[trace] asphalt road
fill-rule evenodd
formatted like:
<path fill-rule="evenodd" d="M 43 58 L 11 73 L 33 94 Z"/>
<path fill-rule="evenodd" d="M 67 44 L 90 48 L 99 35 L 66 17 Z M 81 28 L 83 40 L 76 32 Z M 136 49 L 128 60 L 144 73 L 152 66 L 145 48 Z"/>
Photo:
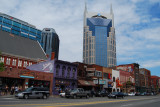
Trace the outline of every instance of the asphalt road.
<path fill-rule="evenodd" d="M 87 99 L 85 98 L 70 99 L 58 97 L 59 96 L 53 96 L 48 99 L 17 99 L 13 97 L 15 96 L 0 96 L 0 107 L 160 107 L 160 95 L 156 95 L 158 96 L 134 96 L 130 97 L 130 96 L 123 98 L 125 99 L 118 98 L 120 99 L 109 99 L 106 97 L 96 97 Z"/>

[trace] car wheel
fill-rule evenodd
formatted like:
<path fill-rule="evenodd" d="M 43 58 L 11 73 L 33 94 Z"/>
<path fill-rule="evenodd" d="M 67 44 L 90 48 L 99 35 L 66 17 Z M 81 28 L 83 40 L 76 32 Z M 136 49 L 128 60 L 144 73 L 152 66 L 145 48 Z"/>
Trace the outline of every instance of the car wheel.
<path fill-rule="evenodd" d="M 78 97 L 75 95 L 73 95 L 73 98 L 76 99 Z"/>
<path fill-rule="evenodd" d="M 89 95 L 86 95 L 86 98 L 89 98 Z"/>
<path fill-rule="evenodd" d="M 47 95 L 44 94 L 42 98 L 45 99 L 47 99 Z"/>
<path fill-rule="evenodd" d="M 24 96 L 24 99 L 28 99 L 29 97 L 26 93 Z"/>

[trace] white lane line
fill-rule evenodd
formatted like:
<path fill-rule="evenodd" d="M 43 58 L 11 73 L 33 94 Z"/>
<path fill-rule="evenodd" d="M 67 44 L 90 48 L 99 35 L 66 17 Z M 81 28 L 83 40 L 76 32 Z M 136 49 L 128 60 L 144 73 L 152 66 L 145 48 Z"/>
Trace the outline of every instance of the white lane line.
<path fill-rule="evenodd" d="M 134 104 L 129 104 L 125 105 L 120 106 L 122 107 L 125 107 L 133 105 Z"/>

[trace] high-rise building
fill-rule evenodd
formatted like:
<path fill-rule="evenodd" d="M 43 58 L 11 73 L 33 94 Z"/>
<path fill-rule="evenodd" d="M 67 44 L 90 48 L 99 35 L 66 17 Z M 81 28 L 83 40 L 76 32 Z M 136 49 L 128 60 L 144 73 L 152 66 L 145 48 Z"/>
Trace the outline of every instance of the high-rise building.
<path fill-rule="evenodd" d="M 57 34 L 53 28 L 44 28 L 42 31 L 42 38 L 41 43 L 43 48 L 47 55 L 48 53 L 50 59 L 52 56 L 53 51 L 54 53 L 54 58 L 58 59 L 59 51 L 59 41 L 60 43 L 59 38 Z"/>
<path fill-rule="evenodd" d="M 35 26 L 28 23 L 19 19 L 13 17 L 3 13 L 0 13 L 0 30 L 8 32 L 13 34 L 16 35 L 20 36 L 34 40 L 37 40 L 40 44 L 41 38 L 41 30 L 37 29 Z"/>
<path fill-rule="evenodd" d="M 83 42 L 83 62 L 89 64 L 96 64 L 101 66 L 108 67 L 116 66 L 116 40 L 115 36 L 114 19 L 114 15 L 112 10 L 112 6 L 111 4 L 110 10 L 110 14 L 104 13 L 96 13 L 88 12 L 85 4 L 84 17 L 84 25 Z"/>

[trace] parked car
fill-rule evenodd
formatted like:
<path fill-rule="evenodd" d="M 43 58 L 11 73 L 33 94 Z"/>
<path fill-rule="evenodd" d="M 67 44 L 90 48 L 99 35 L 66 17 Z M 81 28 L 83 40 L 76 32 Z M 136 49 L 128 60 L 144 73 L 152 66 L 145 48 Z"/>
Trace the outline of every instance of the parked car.
<path fill-rule="evenodd" d="M 135 96 L 135 94 L 136 93 L 132 92 L 127 95 L 129 96 Z"/>
<path fill-rule="evenodd" d="M 124 96 L 128 96 L 128 93 L 124 93 L 123 92 Z"/>
<path fill-rule="evenodd" d="M 95 95 L 97 97 L 103 97 L 108 96 L 108 92 L 106 91 L 98 91 L 100 92 L 96 92 Z"/>
<path fill-rule="evenodd" d="M 109 93 L 108 98 L 116 98 L 117 99 L 119 97 L 124 98 L 125 94 L 124 96 L 124 93 L 120 92 L 114 92 L 110 94 Z"/>
<path fill-rule="evenodd" d="M 136 92 L 135 95 L 136 96 L 140 96 L 140 92 Z"/>
<path fill-rule="evenodd" d="M 82 88 L 76 88 L 76 89 L 66 92 L 65 95 L 66 98 L 71 98 L 69 97 L 74 98 L 80 97 L 80 98 L 84 97 L 89 98 L 89 93 L 83 90 L 85 89 Z"/>
<path fill-rule="evenodd" d="M 59 96 L 64 97 L 65 97 L 65 92 L 61 92 L 59 95 Z"/>
<path fill-rule="evenodd" d="M 27 88 L 27 89 L 16 94 L 15 97 L 20 98 L 28 99 L 29 98 L 40 98 L 47 99 L 49 96 L 50 95 L 49 90 L 48 88 L 38 87 L 29 87 L 31 88 Z"/>

